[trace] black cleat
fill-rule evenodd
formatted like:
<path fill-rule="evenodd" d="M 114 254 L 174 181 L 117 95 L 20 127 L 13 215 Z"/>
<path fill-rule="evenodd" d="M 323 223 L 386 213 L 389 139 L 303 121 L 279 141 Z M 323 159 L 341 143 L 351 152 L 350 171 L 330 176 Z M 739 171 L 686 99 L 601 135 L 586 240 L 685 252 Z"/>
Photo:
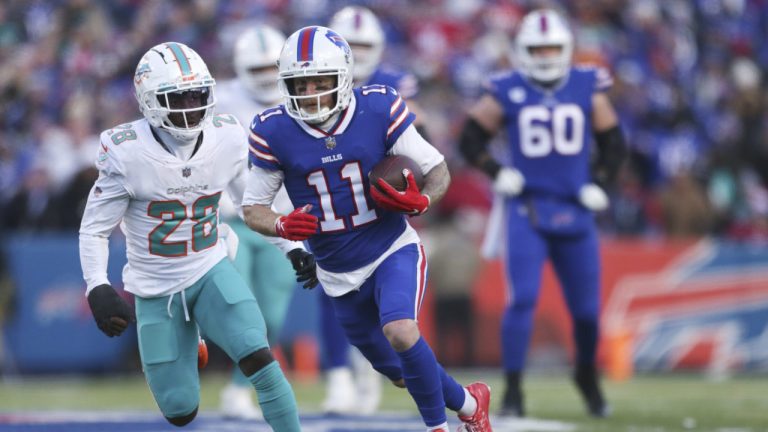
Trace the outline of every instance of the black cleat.
<path fill-rule="evenodd" d="M 501 407 L 499 411 L 499 416 L 512 417 L 516 417 L 518 418 L 525 417 L 525 412 L 522 393 L 519 387 L 515 386 L 509 386 L 507 389 L 503 399 Z"/>
<path fill-rule="evenodd" d="M 587 406 L 588 412 L 591 416 L 598 418 L 604 418 L 609 416 L 611 412 L 610 406 L 606 404 L 599 384 L 598 375 L 595 367 L 591 365 L 589 366 L 578 366 L 573 377 L 575 383 L 583 399 Z"/>

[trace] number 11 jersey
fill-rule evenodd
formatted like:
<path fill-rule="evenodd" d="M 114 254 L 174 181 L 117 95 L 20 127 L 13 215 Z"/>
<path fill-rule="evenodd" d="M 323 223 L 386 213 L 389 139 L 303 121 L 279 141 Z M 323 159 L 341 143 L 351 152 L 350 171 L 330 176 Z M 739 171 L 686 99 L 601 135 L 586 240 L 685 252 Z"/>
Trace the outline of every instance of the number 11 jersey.
<path fill-rule="evenodd" d="M 321 268 L 331 272 L 342 273 L 358 269 L 376 260 L 407 229 L 404 215 L 376 207 L 369 194 L 370 186 L 367 173 L 388 154 L 400 136 L 415 119 L 398 93 L 389 86 L 373 85 L 355 89 L 349 107 L 341 112 L 335 125 L 327 131 L 289 117 L 282 106 L 266 110 L 254 118 L 249 139 L 251 164 L 266 170 L 283 170 L 284 184 L 295 209 L 312 203 L 311 213 L 319 218 L 319 232 L 307 241 Z"/>

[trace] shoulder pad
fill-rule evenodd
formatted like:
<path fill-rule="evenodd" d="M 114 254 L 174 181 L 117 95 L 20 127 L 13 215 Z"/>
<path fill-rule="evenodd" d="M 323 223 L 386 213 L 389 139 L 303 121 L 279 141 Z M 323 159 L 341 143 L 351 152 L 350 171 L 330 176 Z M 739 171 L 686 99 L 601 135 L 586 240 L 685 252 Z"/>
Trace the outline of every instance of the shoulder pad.
<path fill-rule="evenodd" d="M 215 113 L 211 118 L 211 123 L 214 127 L 222 129 L 237 128 L 243 128 L 236 116 L 232 114 L 226 113 Z"/>
<path fill-rule="evenodd" d="M 354 90 L 358 105 L 363 105 L 367 106 L 377 113 L 385 112 L 389 115 L 392 105 L 397 99 L 401 97 L 397 90 L 391 87 L 384 85 L 375 84 L 373 85 L 364 86 Z"/>
<path fill-rule="evenodd" d="M 245 148 L 246 144 L 245 137 L 245 130 L 235 115 L 224 113 L 216 113 L 211 119 L 211 124 L 206 128 L 211 128 L 217 137 L 217 140 L 227 146 L 233 146 L 239 149 Z"/>
<path fill-rule="evenodd" d="M 259 133 L 268 134 L 278 129 L 283 125 L 285 121 L 290 120 L 290 118 L 281 104 L 280 106 L 269 108 L 262 111 L 255 116 L 254 117 L 251 123 L 247 128 L 251 131 L 258 131 Z"/>
<path fill-rule="evenodd" d="M 593 64 L 580 64 L 574 66 L 574 70 L 587 75 L 594 79 L 594 91 L 607 91 L 613 84 L 613 79 L 611 74 L 607 68 Z"/>
<path fill-rule="evenodd" d="M 109 175 L 125 175 L 125 170 L 127 165 L 134 156 L 139 153 L 137 147 L 140 143 L 139 132 L 135 129 L 136 122 L 119 125 L 104 131 L 100 135 L 100 142 L 97 151 L 97 156 L 95 164 L 97 169 L 104 172 Z"/>

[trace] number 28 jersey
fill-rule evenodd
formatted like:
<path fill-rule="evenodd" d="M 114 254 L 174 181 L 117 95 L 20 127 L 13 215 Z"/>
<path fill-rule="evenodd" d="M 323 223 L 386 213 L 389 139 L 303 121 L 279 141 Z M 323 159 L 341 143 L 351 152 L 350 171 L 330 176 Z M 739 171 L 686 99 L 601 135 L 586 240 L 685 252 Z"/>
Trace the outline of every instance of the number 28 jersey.
<path fill-rule="evenodd" d="M 376 207 L 369 193 L 370 187 L 368 175 L 372 168 L 388 154 L 400 136 L 415 119 L 398 93 L 388 86 L 373 85 L 355 89 L 349 107 L 340 114 L 336 124 L 327 132 L 306 123 L 289 117 L 282 106 L 266 110 L 254 118 L 249 139 L 251 164 L 266 170 L 283 170 L 284 184 L 294 207 L 298 208 L 308 204 L 312 205 L 311 213 L 319 218 L 319 232 L 307 241 L 322 269 L 332 272 L 341 273 L 358 269 L 376 260 L 407 229 L 404 215 Z"/>
<path fill-rule="evenodd" d="M 491 79 L 486 89 L 503 107 L 505 123 L 510 145 L 511 163 L 524 175 L 526 193 L 537 193 L 569 198 L 577 196 L 579 188 L 590 181 L 589 163 L 591 150 L 592 122 L 592 97 L 594 93 L 607 90 L 612 85 L 612 80 L 606 69 L 578 66 L 572 68 L 562 83 L 552 89 L 545 89 L 537 86 L 518 72 L 508 72 Z"/>
<path fill-rule="evenodd" d="M 247 171 L 247 143 L 245 134 L 239 122 L 229 114 L 217 114 L 203 130 L 203 138 L 199 148 L 189 160 L 184 161 L 165 150 L 153 135 L 147 121 L 142 119 L 102 132 L 100 147 L 96 164 L 101 174 L 91 191 L 81 225 L 81 246 L 83 234 L 106 238 L 119 222 L 126 237 L 128 262 L 122 274 L 126 290 L 142 297 L 153 297 L 172 294 L 188 287 L 226 256 L 226 247 L 218 238 L 218 207 L 222 192 L 237 178 Z"/>

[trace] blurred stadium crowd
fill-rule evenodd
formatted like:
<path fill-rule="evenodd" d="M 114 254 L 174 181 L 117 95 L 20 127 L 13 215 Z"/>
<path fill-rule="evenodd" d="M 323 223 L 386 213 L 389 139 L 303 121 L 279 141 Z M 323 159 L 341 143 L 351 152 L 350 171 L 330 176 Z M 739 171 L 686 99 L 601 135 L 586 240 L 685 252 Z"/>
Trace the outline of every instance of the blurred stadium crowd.
<path fill-rule="evenodd" d="M 613 207 L 599 218 L 604 234 L 683 237 L 712 234 L 737 239 L 768 240 L 768 89 L 768 0 L 577 0 L 560 2 L 495 0 L 373 0 L 358 2 L 331 0 L 196 0 L 192 1 L 92 0 L 5 0 L 0 5 L 0 230 L 77 229 L 88 191 L 97 175 L 93 167 L 99 131 L 139 117 L 131 80 L 138 58 L 153 44 L 171 40 L 185 43 L 201 53 L 219 82 L 232 77 L 231 52 L 234 39 L 249 23 L 265 21 L 289 33 L 308 24 L 325 24 L 335 11 L 351 2 L 366 5 L 378 14 L 388 35 L 385 61 L 416 73 L 422 87 L 417 99 L 428 113 L 427 127 L 434 143 L 448 157 L 455 180 L 432 220 L 475 221 L 472 236 L 478 235 L 491 202 L 491 192 L 484 175 L 464 167 L 454 146 L 467 104 L 479 96 L 484 76 L 511 65 L 510 52 L 515 26 L 525 12 L 538 6 L 556 6 L 567 12 L 577 39 L 576 61 L 604 64 L 615 76 L 612 95 L 632 152 L 616 186 L 609 190 Z"/>

